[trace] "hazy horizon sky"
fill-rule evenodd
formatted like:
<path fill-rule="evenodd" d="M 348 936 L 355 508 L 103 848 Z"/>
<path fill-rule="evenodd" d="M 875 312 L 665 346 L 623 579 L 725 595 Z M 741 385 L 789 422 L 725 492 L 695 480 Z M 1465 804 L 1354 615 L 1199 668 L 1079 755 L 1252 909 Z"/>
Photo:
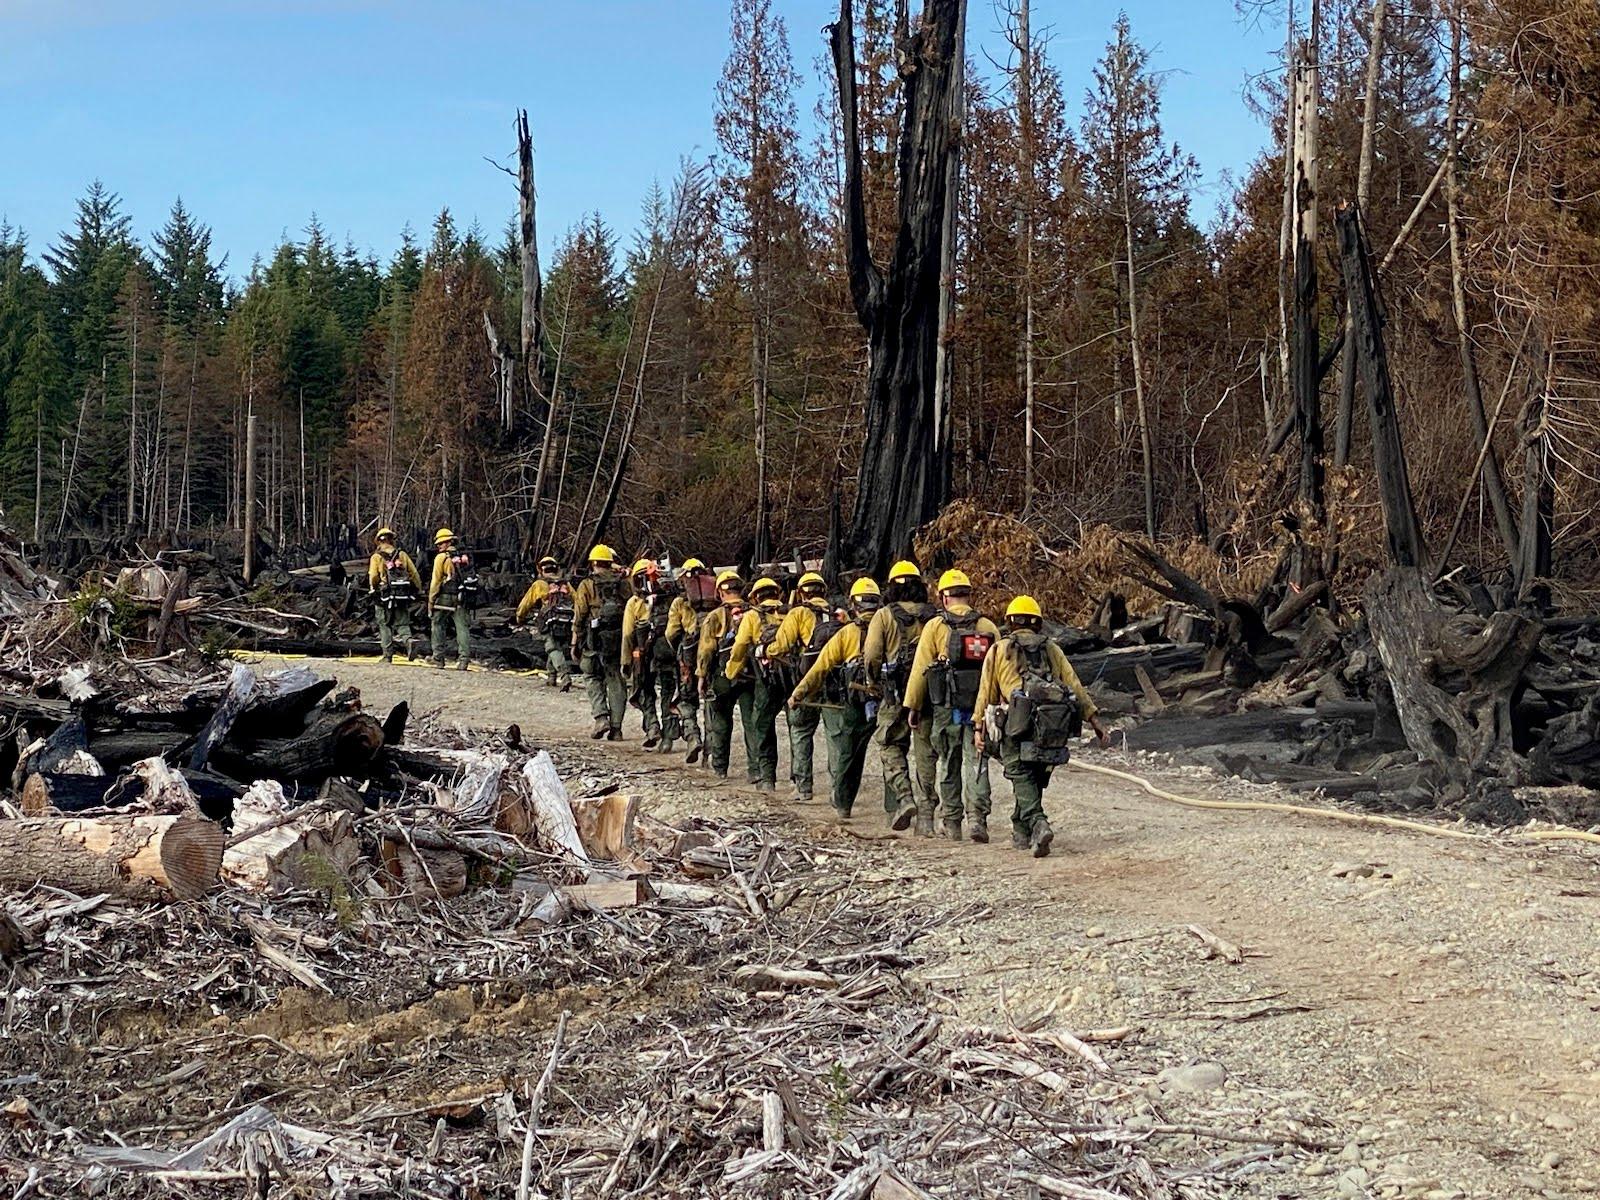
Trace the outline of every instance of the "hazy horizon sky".
<path fill-rule="evenodd" d="M 448 205 L 462 229 L 476 222 L 497 242 L 516 201 L 512 182 L 484 159 L 509 160 L 514 109 L 528 108 L 535 141 L 542 251 L 591 210 L 627 239 L 654 180 L 668 186 L 681 160 L 714 152 L 713 91 L 729 44 L 727 0 L 465 0 L 449 4 L 366 0 L 212 0 L 0 0 L 0 218 L 24 230 L 35 257 L 72 221 L 75 201 L 95 177 L 120 196 L 141 240 L 162 223 L 176 196 L 207 226 L 236 280 L 285 237 L 299 238 L 314 213 L 331 237 L 388 261 L 408 223 L 422 241 L 436 212 Z M 1249 77 L 1272 68 L 1282 33 L 1240 18 L 1229 1 L 1144 0 L 1126 5 L 1135 37 L 1152 51 L 1152 68 L 1165 73 L 1165 131 L 1201 162 L 1194 213 L 1208 223 L 1225 197 L 1225 172 L 1240 177 L 1267 137 L 1242 98 Z M 1033 0 L 1033 28 L 1045 32 L 1075 115 L 1121 4 Z M 773 0 L 785 20 L 803 91 L 797 106 L 808 143 L 826 24 L 836 13 L 836 0 Z M 970 0 L 969 48 L 987 74 L 1003 51 L 999 17 L 989 0 Z"/>

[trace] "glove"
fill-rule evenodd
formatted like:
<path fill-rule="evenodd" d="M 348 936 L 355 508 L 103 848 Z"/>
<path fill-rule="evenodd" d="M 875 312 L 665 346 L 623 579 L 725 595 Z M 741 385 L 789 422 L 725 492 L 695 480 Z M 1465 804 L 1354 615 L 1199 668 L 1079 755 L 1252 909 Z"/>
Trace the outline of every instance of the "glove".
<path fill-rule="evenodd" d="M 911 709 L 904 709 L 905 717 L 909 728 L 916 729 L 919 727 L 921 716 L 919 712 Z"/>

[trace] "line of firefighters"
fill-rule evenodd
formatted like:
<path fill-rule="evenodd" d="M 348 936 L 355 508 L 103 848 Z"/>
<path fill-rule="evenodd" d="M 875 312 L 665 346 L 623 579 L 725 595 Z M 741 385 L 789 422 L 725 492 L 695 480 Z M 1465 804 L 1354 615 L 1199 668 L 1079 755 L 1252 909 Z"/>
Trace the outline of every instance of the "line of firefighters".
<path fill-rule="evenodd" d="M 545 557 L 515 613 L 516 624 L 530 624 L 545 643 L 549 686 L 570 690 L 574 665 L 583 673 L 594 722 L 592 738 L 619 740 L 629 700 L 643 714 L 644 748 L 672 752 L 682 741 L 689 765 L 704 762 L 718 778 L 729 774 L 735 713 L 742 724 L 747 780 L 763 791 L 775 791 L 778 766 L 777 717 L 786 711 L 796 799 L 812 799 L 815 736 L 820 726 L 827 737 L 832 806 L 841 820 L 850 820 L 871 739 L 878 739 L 883 767 L 885 808 L 892 829 L 933 836 L 937 815 L 946 838 L 988 842 L 991 799 L 988 758 L 998 758 L 1013 791 L 1012 845 L 1047 856 L 1054 836 L 1043 809 L 1043 790 L 1086 722 L 1104 745 L 1108 737 L 1090 698 L 1060 647 L 1043 635 L 1043 612 L 1031 597 L 1019 594 L 1005 609 L 1005 632 L 971 605 L 972 585 L 961 570 L 948 570 L 938 579 L 936 606 L 916 563 L 896 563 L 883 590 L 870 577 L 854 580 L 846 603 L 836 605 L 821 574 L 802 574 L 791 597 L 770 577 L 749 584 L 732 569 L 716 574 L 692 557 L 673 576 L 647 558 L 622 571 L 612 548 L 597 544 L 589 554 L 589 573 L 574 587 L 555 558 Z M 428 599 L 434 662 L 442 667 L 450 621 L 454 621 L 460 666 L 468 662 L 466 585 L 477 581 L 449 530 L 440 530 Z M 370 570 L 385 661 L 392 661 L 393 638 L 409 639 L 409 620 L 381 599 L 400 577 L 420 591 L 417 569 L 382 530 Z"/>

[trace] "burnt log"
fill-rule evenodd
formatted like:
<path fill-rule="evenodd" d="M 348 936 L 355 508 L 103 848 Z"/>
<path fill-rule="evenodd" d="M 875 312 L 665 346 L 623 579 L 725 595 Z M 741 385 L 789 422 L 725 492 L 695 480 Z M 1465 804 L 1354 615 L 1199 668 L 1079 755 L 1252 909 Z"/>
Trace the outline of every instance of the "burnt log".
<path fill-rule="evenodd" d="M 1126 732 L 1126 745 L 1131 749 L 1150 751 L 1171 751 L 1275 742 L 1301 742 L 1309 730 L 1321 725 L 1346 723 L 1350 732 L 1358 736 L 1370 731 L 1374 713 L 1372 705 L 1357 701 L 1345 701 L 1314 707 L 1271 708 L 1212 717 L 1193 717 L 1171 708 Z"/>
<path fill-rule="evenodd" d="M 221 702 L 196 739 L 189 761 L 190 768 L 194 770 L 203 769 L 215 748 L 228 734 L 237 718 L 244 709 L 256 687 L 256 674 L 247 666 L 235 664 L 232 669 L 228 685 Z"/>
<path fill-rule="evenodd" d="M 296 738 L 268 739 L 246 743 L 225 742 L 215 753 L 216 762 L 231 775 L 253 779 L 270 778 L 285 782 L 312 783 L 336 776 L 363 778 L 370 776 L 383 746 L 383 728 L 372 716 L 362 713 L 329 713 Z"/>
<path fill-rule="evenodd" d="M 255 738 L 293 736 L 304 730 L 307 721 L 316 707 L 338 686 L 335 679 L 320 679 L 308 668 L 296 668 L 259 681 L 247 704 L 234 723 L 233 728 L 238 737 Z"/>
<path fill-rule="evenodd" d="M 91 775 L 37 771 L 28 776 L 20 791 L 20 806 L 26 815 L 38 815 L 52 811 L 68 815 L 93 809 L 129 807 L 143 799 L 146 790 L 142 781 L 130 775 Z M 225 823 L 231 817 L 234 803 L 244 790 L 243 786 L 222 776 L 207 772 L 180 770 L 179 774 L 187 784 L 201 813 L 210 819 Z"/>
<path fill-rule="evenodd" d="M 1137 669 L 1143 668 L 1157 682 L 1179 672 L 1190 672 L 1199 669 L 1205 657 L 1206 647 L 1201 644 L 1164 644 L 1113 648 L 1085 653 L 1067 652 L 1075 671 L 1086 687 L 1098 683 L 1122 691 L 1140 691 Z"/>

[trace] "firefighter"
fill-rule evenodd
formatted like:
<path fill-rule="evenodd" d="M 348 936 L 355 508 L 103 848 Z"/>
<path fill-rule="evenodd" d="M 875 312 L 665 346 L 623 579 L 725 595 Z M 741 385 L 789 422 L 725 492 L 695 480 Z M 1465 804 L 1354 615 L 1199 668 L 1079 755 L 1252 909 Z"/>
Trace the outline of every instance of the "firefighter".
<path fill-rule="evenodd" d="M 963 814 L 968 822 L 968 832 L 973 842 L 989 842 L 987 820 L 991 807 L 987 761 L 974 750 L 974 714 L 983 666 L 988 650 L 1000 637 L 994 623 L 971 607 L 972 582 L 961 570 L 951 569 L 942 574 L 937 587 L 943 611 L 924 626 L 912 666 L 904 702 L 909 720 L 927 725 L 936 757 L 944 836 L 961 841 Z"/>
<path fill-rule="evenodd" d="M 589 554 L 590 573 L 579 585 L 575 593 L 571 653 L 583 671 L 594 724 L 591 739 L 621 740 L 626 697 L 622 674 L 623 616 L 629 597 L 629 580 L 615 569 L 615 553 L 608 545 L 596 544 Z"/>
<path fill-rule="evenodd" d="M 479 582 L 473 557 L 470 552 L 460 548 L 456 536 L 447 527 L 436 531 L 434 542 L 436 550 L 428 596 L 428 611 L 430 616 L 432 661 L 436 667 L 445 667 L 445 646 L 450 625 L 453 620 L 457 655 L 457 668 L 462 671 L 468 670 L 470 662 L 470 619 L 478 599 Z"/>
<path fill-rule="evenodd" d="M 522 625 L 533 620 L 536 635 L 543 640 L 547 658 L 546 673 L 548 687 L 561 686 L 563 691 L 571 691 L 571 665 L 565 654 L 571 640 L 572 614 L 572 589 L 554 556 L 546 556 L 539 561 L 537 575 L 524 594 L 515 612 L 515 624 Z"/>
<path fill-rule="evenodd" d="M 748 730 L 754 689 L 748 680 L 733 682 L 726 673 L 734 641 L 746 610 L 746 584 L 736 571 L 726 569 L 716 577 L 718 606 L 704 616 L 700 623 L 696 673 L 699 696 L 707 704 L 706 721 L 707 758 L 714 774 L 720 778 L 727 778 L 731 753 L 733 714 L 737 706 Z M 753 757 L 749 764 L 753 779 L 756 765 Z"/>
<path fill-rule="evenodd" d="M 762 577 L 750 588 L 752 607 L 744 613 L 736 629 L 724 674 L 736 687 L 748 681 L 751 699 L 747 709 L 740 703 L 747 758 L 747 776 L 760 792 L 775 792 L 778 757 L 776 719 L 785 699 L 780 666 L 772 660 L 770 648 L 786 614 L 781 586 L 771 578 Z"/>
<path fill-rule="evenodd" d="M 383 663 L 393 663 L 397 638 L 403 658 L 411 659 L 411 608 L 422 594 L 422 584 L 416 565 L 408 553 L 398 548 L 394 531 L 385 526 L 377 532 L 375 548 L 369 562 L 369 590 L 373 598 Z"/>
<path fill-rule="evenodd" d="M 866 626 L 881 604 L 880 588 L 868 577 L 853 583 L 850 593 L 850 621 L 835 629 L 789 697 L 788 709 L 792 717 L 808 708 L 820 713 L 827 735 L 832 805 L 840 821 L 849 821 L 860 784 L 873 726 L 867 715 L 869 685 L 861 659 Z"/>
<path fill-rule="evenodd" d="M 771 658 L 788 674 L 783 682 L 785 692 L 792 692 L 794 684 L 810 670 L 822 649 L 845 622 L 828 598 L 826 581 L 817 572 L 805 572 L 798 581 L 796 599 L 773 640 L 770 649 Z M 813 796 L 814 737 L 824 711 L 813 705 L 788 708 L 789 741 L 792 779 L 796 802 L 810 801 Z"/>
<path fill-rule="evenodd" d="M 718 605 L 715 581 L 701 559 L 691 557 L 682 564 L 679 580 L 679 594 L 673 599 L 669 610 L 666 637 L 675 657 L 678 686 L 674 715 L 677 729 L 687 745 L 686 763 L 692 765 L 700 760 L 704 748 L 700 723 L 700 700 L 697 672 L 700 628 L 705 616 Z"/>
<path fill-rule="evenodd" d="M 624 610 L 621 666 L 624 679 L 630 686 L 630 699 L 643 714 L 644 746 L 647 750 L 660 746 L 662 752 L 670 752 L 679 733 L 676 727 L 677 674 L 675 655 L 666 636 L 672 598 L 656 562 L 640 558 L 630 572 L 634 592 Z"/>
<path fill-rule="evenodd" d="M 882 607 L 873 615 L 865 636 L 863 660 L 869 679 L 878 692 L 875 716 L 883 766 L 885 807 L 894 829 L 901 832 L 915 821 L 917 834 L 928 837 L 933 834 L 934 788 L 933 752 L 927 728 L 919 722 L 915 728 L 910 725 L 903 707 L 904 691 L 923 626 L 934 615 L 919 568 L 911 561 L 901 561 L 892 568 Z"/>
<path fill-rule="evenodd" d="M 974 734 L 977 752 L 995 752 L 1013 789 L 1012 846 L 1042 858 L 1049 854 L 1054 835 L 1043 809 L 1043 795 L 1054 767 L 1069 760 L 1070 740 L 1087 722 L 1103 748 L 1109 746 L 1109 736 L 1090 697 L 1060 647 L 1043 635 L 1041 608 L 1031 596 L 1018 595 L 1006 609 L 1007 633 L 990 648 L 982 669 L 977 700 L 981 721 Z"/>

